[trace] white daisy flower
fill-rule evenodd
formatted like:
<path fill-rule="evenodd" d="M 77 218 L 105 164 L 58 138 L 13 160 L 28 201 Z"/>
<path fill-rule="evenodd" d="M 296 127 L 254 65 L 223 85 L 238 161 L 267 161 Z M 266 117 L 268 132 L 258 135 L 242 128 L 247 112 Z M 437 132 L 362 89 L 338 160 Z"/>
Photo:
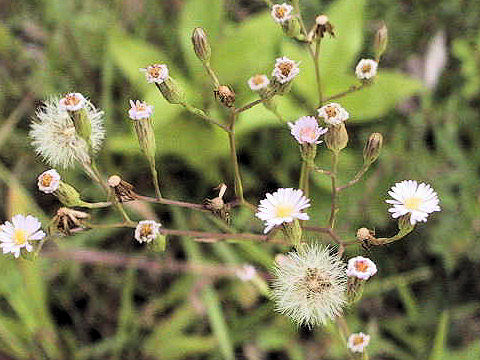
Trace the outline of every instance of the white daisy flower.
<path fill-rule="evenodd" d="M 285 57 L 281 57 L 276 59 L 275 66 L 272 75 L 280 84 L 284 84 L 291 81 L 298 75 L 300 71 L 298 63 Z"/>
<path fill-rule="evenodd" d="M 378 63 L 374 60 L 370 59 L 361 59 L 357 65 L 356 68 L 355 73 L 358 79 L 365 80 L 367 80 L 372 78 L 376 76 L 377 72 Z"/>
<path fill-rule="evenodd" d="M 271 15 L 273 18 L 275 22 L 282 24 L 286 22 L 292 18 L 293 6 L 290 5 L 286 3 L 282 3 L 284 4 L 275 4 L 272 6 Z"/>
<path fill-rule="evenodd" d="M 151 117 L 153 113 L 153 106 L 149 105 L 145 102 L 140 102 L 142 101 L 136 100 L 137 101 L 130 100 L 130 105 L 131 107 L 128 112 L 129 116 L 132 120 L 137 120 L 146 119 Z"/>
<path fill-rule="evenodd" d="M 360 256 L 359 256 L 349 259 L 347 269 L 347 275 L 350 276 L 355 277 L 362 280 L 367 280 L 371 277 L 377 273 L 377 268 L 374 262 L 367 258 Z"/>
<path fill-rule="evenodd" d="M 326 128 L 319 127 L 317 120 L 311 116 L 303 116 L 294 123 L 289 122 L 288 124 L 291 130 L 291 133 L 300 144 L 308 143 L 313 144 L 318 144 L 323 141 L 318 140 L 320 136 L 325 134 L 329 130 Z"/>
<path fill-rule="evenodd" d="M 346 302 L 346 280 L 345 265 L 337 256 L 330 254 L 329 249 L 315 243 L 301 246 L 297 252 L 293 251 L 287 254 L 285 259 L 276 265 L 273 272 L 274 278 L 272 285 L 272 295 L 275 302 L 276 310 L 287 315 L 300 325 L 306 325 L 310 327 L 321 324 L 325 324 L 328 320 L 338 316 Z"/>
<path fill-rule="evenodd" d="M 138 223 L 135 230 L 135 238 L 138 242 L 143 243 L 149 243 L 153 241 L 160 234 L 160 230 L 161 224 L 151 220 L 143 220 Z"/>
<path fill-rule="evenodd" d="M 4 254 L 13 253 L 16 259 L 19 257 L 22 248 L 25 248 L 29 252 L 33 251 L 33 247 L 30 243 L 30 241 L 37 241 L 43 239 L 46 235 L 41 229 L 41 224 L 38 219 L 30 215 L 26 216 L 22 215 L 13 215 L 11 222 L 7 220 L 4 224 L 0 226 L 0 246 L 2 249 Z"/>
<path fill-rule="evenodd" d="M 355 333 L 350 335 L 347 342 L 348 346 L 349 349 L 353 352 L 359 353 L 363 353 L 365 348 L 367 347 L 370 341 L 370 336 L 361 332 L 359 333 Z"/>
<path fill-rule="evenodd" d="M 82 94 L 78 93 L 69 93 L 59 100 L 59 105 L 62 109 L 70 111 L 77 111 L 84 107 L 86 107 L 85 106 L 87 102 L 85 98 Z"/>
<path fill-rule="evenodd" d="M 263 74 L 258 74 L 248 79 L 248 84 L 251 90 L 256 91 L 262 90 L 267 88 L 270 82 L 267 76 Z"/>
<path fill-rule="evenodd" d="M 148 66 L 145 68 L 140 68 L 139 70 L 145 73 L 146 79 L 148 83 L 161 83 L 165 81 L 168 77 L 169 73 L 167 65 L 163 64 L 155 64 Z"/>
<path fill-rule="evenodd" d="M 265 228 L 264 233 L 268 233 L 273 227 L 280 225 L 283 223 L 289 223 L 294 221 L 294 219 L 309 220 L 309 216 L 301 211 L 311 206 L 310 205 L 310 200 L 303 195 L 303 191 L 301 190 L 290 188 L 281 188 L 272 194 L 268 193 L 266 195 L 266 199 L 261 200 L 256 215 L 257 217 L 265 222 Z"/>
<path fill-rule="evenodd" d="M 257 273 L 257 272 L 254 266 L 248 264 L 244 264 L 241 268 L 237 269 L 235 273 L 237 277 L 241 280 L 245 282 L 254 279 Z"/>
<path fill-rule="evenodd" d="M 345 121 L 349 118 L 349 113 L 342 107 L 336 103 L 330 103 L 323 106 L 318 110 L 318 116 L 323 118 L 325 122 L 330 125 L 339 125 Z"/>
<path fill-rule="evenodd" d="M 419 184 L 415 181 L 411 180 L 406 180 L 394 185 L 388 193 L 394 200 L 386 200 L 386 202 L 393 205 L 389 210 L 392 214 L 393 219 L 410 213 L 410 221 L 413 226 L 418 222 L 426 222 L 429 214 L 436 211 L 440 211 L 439 200 L 436 192 L 427 184 L 423 183 Z"/>
<path fill-rule="evenodd" d="M 58 189 L 60 182 L 61 178 L 58 172 L 54 169 L 50 169 L 50 170 L 44 172 L 38 176 L 38 186 L 39 190 L 45 193 L 49 194 L 54 192 Z"/>
<path fill-rule="evenodd" d="M 59 100 L 54 98 L 44 102 L 44 106 L 36 111 L 36 119 L 31 126 L 31 130 L 29 134 L 32 139 L 32 144 L 37 152 L 50 166 L 66 168 L 71 167 L 75 161 L 84 161 L 89 158 L 87 143 L 77 135 L 74 125 L 68 113 L 63 106 L 60 105 Z M 105 137 L 104 122 L 104 113 L 95 108 L 91 102 L 86 101 L 84 109 L 87 111 L 87 116 L 91 123 L 91 145 L 94 153 L 99 150 Z"/>

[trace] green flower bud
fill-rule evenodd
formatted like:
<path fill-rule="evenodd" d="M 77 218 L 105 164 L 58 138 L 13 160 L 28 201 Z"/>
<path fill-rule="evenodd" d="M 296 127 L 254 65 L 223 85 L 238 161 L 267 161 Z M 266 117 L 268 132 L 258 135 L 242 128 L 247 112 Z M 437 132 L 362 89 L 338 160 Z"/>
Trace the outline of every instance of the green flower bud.
<path fill-rule="evenodd" d="M 364 163 L 369 165 L 376 161 L 380 153 L 382 146 L 383 142 L 383 138 L 382 134 L 378 133 L 372 133 L 366 143 L 363 152 Z"/>
<path fill-rule="evenodd" d="M 378 30 L 377 31 L 374 38 L 374 46 L 375 56 L 377 60 L 378 61 L 385 51 L 387 47 L 388 41 L 388 30 L 385 23 L 383 21 L 382 24 Z"/>
<path fill-rule="evenodd" d="M 199 59 L 203 62 L 209 61 L 211 56 L 211 48 L 208 39 L 207 35 L 203 28 L 197 26 L 194 30 L 191 38 L 195 53 Z"/>
<path fill-rule="evenodd" d="M 337 153 L 346 147 L 348 142 L 348 134 L 344 122 L 338 125 L 331 125 L 328 127 L 328 131 L 325 135 L 325 142 L 328 148 L 332 151 Z"/>

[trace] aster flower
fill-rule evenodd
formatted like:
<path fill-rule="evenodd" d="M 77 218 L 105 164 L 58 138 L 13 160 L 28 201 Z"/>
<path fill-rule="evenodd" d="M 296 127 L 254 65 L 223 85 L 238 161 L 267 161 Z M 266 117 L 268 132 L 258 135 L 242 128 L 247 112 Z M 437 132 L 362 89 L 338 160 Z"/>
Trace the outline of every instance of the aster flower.
<path fill-rule="evenodd" d="M 244 282 L 252 280 L 256 275 L 257 273 L 255 267 L 249 264 L 244 264 L 241 268 L 237 269 L 235 273 L 238 278 Z"/>
<path fill-rule="evenodd" d="M 32 144 L 37 152 L 50 166 L 55 167 L 67 168 L 72 167 L 75 161 L 88 162 L 91 154 L 95 154 L 100 148 L 105 136 L 103 112 L 96 109 L 92 103 L 86 100 L 83 110 L 85 110 L 91 125 L 90 146 L 77 134 L 74 124 L 65 106 L 61 105 L 58 98 L 53 98 L 44 102 L 43 107 L 37 110 L 35 119 L 31 126 L 31 130 L 29 134 L 32 139 Z"/>
<path fill-rule="evenodd" d="M 357 65 L 356 68 L 355 73 L 358 79 L 363 80 L 368 80 L 376 76 L 377 72 L 378 63 L 374 60 L 370 59 L 361 59 Z"/>
<path fill-rule="evenodd" d="M 326 133 L 329 129 L 319 127 L 317 121 L 314 117 L 310 116 L 303 116 L 294 123 L 289 122 L 288 124 L 291 130 L 291 133 L 300 144 L 306 144 L 304 143 L 314 144 L 318 144 L 323 141 L 318 140 L 320 136 Z"/>
<path fill-rule="evenodd" d="M 54 169 L 51 169 L 44 172 L 38 176 L 38 186 L 39 190 L 45 193 L 49 194 L 55 192 L 58 188 L 59 187 L 61 178 L 58 172 Z"/>
<path fill-rule="evenodd" d="M 59 106 L 63 109 L 69 111 L 77 111 L 84 107 L 85 106 L 87 102 L 85 98 L 82 94 L 78 93 L 69 93 L 59 100 Z"/>
<path fill-rule="evenodd" d="M 363 353 L 365 349 L 368 345 L 370 341 L 370 336 L 361 332 L 359 333 L 355 333 L 350 335 L 347 342 L 348 348 L 353 352 L 359 353 Z"/>
<path fill-rule="evenodd" d="M 275 22 L 282 24 L 286 22 L 292 18 L 293 6 L 290 5 L 286 3 L 282 3 L 284 4 L 275 4 L 272 6 L 271 15 Z"/>
<path fill-rule="evenodd" d="M 33 246 L 29 243 L 32 241 L 37 241 L 43 239 L 46 235 L 41 229 L 41 224 L 38 219 L 30 215 L 26 216 L 22 215 L 13 215 L 11 222 L 7 220 L 4 224 L 0 226 L 0 246 L 2 249 L 4 254 L 13 253 L 16 259 L 19 257 L 22 248 L 25 248 L 29 252 L 33 251 Z"/>
<path fill-rule="evenodd" d="M 328 319 L 332 319 L 340 314 L 346 302 L 345 292 L 346 288 L 346 282 L 345 265 L 338 257 L 330 254 L 329 249 L 315 243 L 301 246 L 297 251 L 288 253 L 282 261 L 276 265 L 273 271 L 274 279 L 272 283 L 272 294 L 275 304 L 276 310 L 283 314 L 287 315 L 300 325 L 313 326 L 326 323 Z"/>
<path fill-rule="evenodd" d="M 155 64 L 148 66 L 145 68 L 140 68 L 139 70 L 145 73 L 146 79 L 148 83 L 162 83 L 168 78 L 169 74 L 169 73 L 167 65 L 163 64 Z"/>
<path fill-rule="evenodd" d="M 248 84 L 251 90 L 255 91 L 259 91 L 267 88 L 270 82 L 267 76 L 263 74 L 258 74 L 248 79 Z"/>
<path fill-rule="evenodd" d="M 276 59 L 275 67 L 271 75 L 281 84 L 285 84 L 291 81 L 298 75 L 300 71 L 298 63 L 285 57 L 281 57 Z"/>
<path fill-rule="evenodd" d="M 306 220 L 310 219 L 308 215 L 302 211 L 310 206 L 310 200 L 305 197 L 302 190 L 290 188 L 281 188 L 272 194 L 268 193 L 266 195 L 266 199 L 261 200 L 256 215 L 257 217 L 265 222 L 265 228 L 264 233 L 268 233 L 273 227 L 286 223 L 290 223 L 294 221 L 294 219 Z"/>
<path fill-rule="evenodd" d="M 388 193 L 394 200 L 386 200 L 386 202 L 393 205 L 389 210 L 392 214 L 392 218 L 398 218 L 403 215 L 410 214 L 410 222 L 413 226 L 418 222 L 426 222 L 429 214 L 436 211 L 440 211 L 439 200 L 436 192 L 427 184 L 423 183 L 419 184 L 413 180 L 406 180 L 394 185 Z"/>
<path fill-rule="evenodd" d="M 143 243 L 149 243 L 156 239 L 159 236 L 160 232 L 159 230 L 161 226 L 161 224 L 151 220 L 143 220 L 138 223 L 135 230 L 135 238 L 138 242 Z"/>
<path fill-rule="evenodd" d="M 347 111 L 337 103 L 330 103 L 321 107 L 318 111 L 318 116 L 323 118 L 325 122 L 330 125 L 339 125 L 348 119 L 349 115 Z"/>
<path fill-rule="evenodd" d="M 128 112 L 129 116 L 132 120 L 137 120 L 146 119 L 151 117 L 153 113 L 153 106 L 147 104 L 147 103 L 136 100 L 137 101 L 130 100 L 130 105 L 131 107 Z"/>
<path fill-rule="evenodd" d="M 353 277 L 363 280 L 367 280 L 371 277 L 377 273 L 377 268 L 374 262 L 367 258 L 360 256 L 358 256 L 353 258 L 349 259 L 347 269 L 347 275 Z"/>

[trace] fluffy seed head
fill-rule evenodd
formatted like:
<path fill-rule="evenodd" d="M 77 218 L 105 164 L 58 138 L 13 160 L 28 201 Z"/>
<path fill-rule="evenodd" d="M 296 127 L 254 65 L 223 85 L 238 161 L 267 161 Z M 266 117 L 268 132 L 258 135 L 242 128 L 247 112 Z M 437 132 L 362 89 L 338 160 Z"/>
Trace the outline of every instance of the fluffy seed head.
<path fill-rule="evenodd" d="M 289 122 L 288 124 L 291 130 L 291 134 L 295 137 L 299 144 L 303 144 L 307 143 L 314 144 L 318 144 L 323 141 L 318 140 L 320 136 L 326 133 L 329 129 L 319 127 L 317 121 L 314 117 L 310 116 L 303 116 L 294 123 Z"/>
<path fill-rule="evenodd" d="M 359 333 L 355 333 L 350 335 L 347 342 L 348 348 L 353 352 L 359 353 L 363 353 L 365 348 L 368 346 L 370 340 L 370 336 L 361 332 Z"/>
<path fill-rule="evenodd" d="M 43 192 L 48 194 L 52 193 L 58 189 L 60 182 L 61 178 L 58 172 L 54 169 L 49 169 L 51 170 L 46 171 L 39 175 L 38 180 L 38 186 L 39 190 Z"/>
<path fill-rule="evenodd" d="M 329 249 L 314 242 L 300 247 L 297 251 L 290 252 L 275 267 L 273 271 L 274 279 L 272 283 L 273 295 L 277 311 L 290 317 L 298 324 L 312 327 L 316 325 L 324 324 L 340 314 L 346 301 L 346 276 L 344 263 L 336 256 L 330 254 Z"/>
<path fill-rule="evenodd" d="M 363 80 L 368 80 L 376 76 L 377 72 L 378 63 L 374 60 L 370 59 L 364 59 L 360 60 L 356 67 L 355 73 L 358 79 Z"/>
<path fill-rule="evenodd" d="M 347 275 L 350 276 L 356 277 L 362 280 L 368 280 L 369 278 L 377 273 L 377 268 L 374 262 L 367 258 L 360 256 L 359 256 L 349 259 L 347 269 Z"/>

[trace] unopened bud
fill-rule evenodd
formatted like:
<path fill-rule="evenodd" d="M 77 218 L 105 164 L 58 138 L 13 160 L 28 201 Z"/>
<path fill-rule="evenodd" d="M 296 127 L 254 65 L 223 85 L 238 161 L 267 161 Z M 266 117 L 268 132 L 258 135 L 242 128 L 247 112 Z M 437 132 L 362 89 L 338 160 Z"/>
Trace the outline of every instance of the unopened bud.
<path fill-rule="evenodd" d="M 383 138 L 382 134 L 378 133 L 372 133 L 366 143 L 363 152 L 364 163 L 369 165 L 376 161 L 379 156 L 382 146 L 383 142 Z"/>
<path fill-rule="evenodd" d="M 215 96 L 224 106 L 228 107 L 232 107 L 235 101 L 235 94 L 233 90 L 230 86 L 224 85 L 220 85 L 214 92 Z"/>
<path fill-rule="evenodd" d="M 65 235 L 71 235 L 71 233 L 77 230 L 82 230 L 88 227 L 86 221 L 90 216 L 89 214 L 84 212 L 72 209 L 65 207 L 61 207 L 57 212 L 57 213 L 52 220 L 52 225 L 49 229 L 53 232 L 58 232 Z"/>
<path fill-rule="evenodd" d="M 161 92 L 163 96 L 169 103 L 174 104 L 180 104 L 185 103 L 186 98 L 184 91 L 181 86 L 177 84 L 175 80 L 174 81 L 171 77 L 167 77 L 163 82 L 159 83 L 155 83 L 158 88 Z"/>
<path fill-rule="evenodd" d="M 194 30 L 191 38 L 195 53 L 202 62 L 209 61 L 211 56 L 211 48 L 208 39 L 207 35 L 204 29 L 200 27 L 194 28 Z"/>
<path fill-rule="evenodd" d="M 108 185 L 112 188 L 117 199 L 121 202 L 125 202 L 132 201 L 137 199 L 137 195 L 134 190 L 134 186 L 123 180 L 117 175 L 113 175 L 108 178 Z"/>
<path fill-rule="evenodd" d="M 337 153 L 346 147 L 348 142 L 348 134 L 344 123 L 336 125 L 331 125 L 328 127 L 328 131 L 325 135 L 325 142 L 328 148 L 332 151 Z"/>
<path fill-rule="evenodd" d="M 378 61 L 385 51 L 387 47 L 388 41 L 388 30 L 385 23 L 383 21 L 381 25 L 375 34 L 374 41 L 374 48 L 377 61 Z"/>

